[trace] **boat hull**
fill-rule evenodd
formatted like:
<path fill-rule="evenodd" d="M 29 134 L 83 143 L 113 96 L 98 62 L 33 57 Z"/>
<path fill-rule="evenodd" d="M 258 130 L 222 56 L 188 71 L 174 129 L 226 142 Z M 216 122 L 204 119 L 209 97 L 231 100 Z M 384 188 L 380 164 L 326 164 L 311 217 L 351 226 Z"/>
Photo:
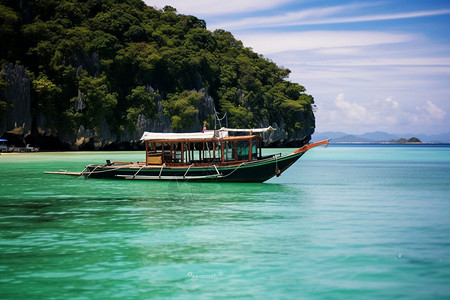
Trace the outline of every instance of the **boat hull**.
<path fill-rule="evenodd" d="M 166 180 L 189 181 L 212 181 L 235 182 L 263 182 L 275 176 L 278 176 L 302 156 L 305 152 L 301 152 L 282 156 L 272 156 L 268 158 L 227 166 L 217 166 L 213 165 L 196 167 L 195 165 L 182 167 L 149 166 L 134 164 L 117 164 L 95 165 L 88 165 L 81 174 L 86 178 L 104 178 L 115 179 L 138 180 Z"/>

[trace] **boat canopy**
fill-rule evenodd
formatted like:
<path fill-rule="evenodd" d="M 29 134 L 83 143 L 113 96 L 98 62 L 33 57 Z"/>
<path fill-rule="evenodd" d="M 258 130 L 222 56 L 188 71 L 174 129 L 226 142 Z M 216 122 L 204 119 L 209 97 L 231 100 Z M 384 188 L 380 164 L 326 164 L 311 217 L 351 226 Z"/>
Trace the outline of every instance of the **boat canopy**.
<path fill-rule="evenodd" d="M 244 129 L 232 129 L 223 127 L 218 130 L 207 130 L 203 132 L 183 133 L 171 133 L 149 132 L 144 132 L 141 138 L 142 141 L 159 141 L 190 140 L 209 140 L 225 138 L 229 136 L 228 132 L 242 132 L 259 133 L 276 130 L 270 126 L 266 128 Z"/>
<path fill-rule="evenodd" d="M 221 138 L 228 137 L 228 132 L 221 132 L 213 130 L 207 130 L 203 132 L 185 133 L 171 133 L 149 132 L 145 132 L 141 138 L 142 141 L 148 141 L 155 140 L 153 141 L 172 140 L 208 140 L 217 139 Z"/>
<path fill-rule="evenodd" d="M 269 131 L 272 131 L 277 130 L 270 126 L 269 127 L 263 128 L 244 129 L 242 129 L 227 128 L 223 127 L 218 130 L 220 131 L 233 132 L 244 132 L 257 133 L 261 133 Z"/>

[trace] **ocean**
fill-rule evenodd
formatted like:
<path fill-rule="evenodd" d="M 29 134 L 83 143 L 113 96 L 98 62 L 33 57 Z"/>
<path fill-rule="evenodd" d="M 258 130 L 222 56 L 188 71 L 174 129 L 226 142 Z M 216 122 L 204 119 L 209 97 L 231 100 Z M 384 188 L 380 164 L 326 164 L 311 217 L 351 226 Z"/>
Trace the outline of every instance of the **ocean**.
<path fill-rule="evenodd" d="M 85 152 L 12 154 L 0 155 L 0 299 L 160 299 L 220 298 L 291 299 L 450 299 L 450 147 L 434 145 L 331 145 L 310 150 L 281 176 L 260 184 L 228 183 L 198 183 L 106 180 L 43 174 L 44 171 L 81 171 L 88 163 L 102 163 L 106 160 L 139 161 L 144 160 L 144 152 Z M 264 149 L 265 154 L 281 152 L 288 153 L 294 149 Z"/>

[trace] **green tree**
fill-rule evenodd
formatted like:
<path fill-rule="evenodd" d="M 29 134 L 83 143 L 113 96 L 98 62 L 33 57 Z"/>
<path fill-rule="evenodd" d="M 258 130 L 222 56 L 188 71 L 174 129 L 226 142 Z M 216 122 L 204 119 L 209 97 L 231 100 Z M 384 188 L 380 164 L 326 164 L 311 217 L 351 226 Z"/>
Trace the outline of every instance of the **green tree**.
<path fill-rule="evenodd" d="M 167 97 L 167 100 L 163 101 L 164 111 L 165 115 L 171 118 L 171 125 L 174 130 L 180 130 L 185 131 L 190 129 L 194 125 L 194 121 L 195 117 L 198 112 L 197 108 L 200 104 L 201 100 L 206 94 L 200 92 L 194 91 L 184 91 L 180 93 L 169 94 Z"/>
<path fill-rule="evenodd" d="M 416 137 L 412 137 L 406 141 L 409 143 L 422 143 L 420 139 Z"/>
<path fill-rule="evenodd" d="M 19 18 L 17 14 L 13 9 L 2 4 L 0 4 L 0 38 L 5 38 L 15 33 L 15 27 L 17 22 Z"/>
<path fill-rule="evenodd" d="M 7 109 L 7 102 L 1 97 L 0 98 L 0 124 L 4 124 L 3 123 L 5 120 Z M 0 91 L 2 92 L 6 89 L 7 85 L 7 83 L 3 78 L 1 71 L 0 73 Z M 0 93 L 1 96 L 3 93 Z"/>
<path fill-rule="evenodd" d="M 130 43 L 127 47 L 118 51 L 115 58 L 115 62 L 116 68 L 113 75 L 117 76 L 118 81 L 117 85 L 133 86 L 138 85 L 138 86 L 147 84 L 152 82 L 157 75 L 155 71 L 155 67 L 161 59 L 161 56 L 157 50 L 151 45 L 144 43 Z"/>
<path fill-rule="evenodd" d="M 126 119 L 132 124 L 136 122 L 140 114 L 144 115 L 149 118 L 155 117 L 156 113 L 156 107 L 155 102 L 158 95 L 154 92 L 148 92 L 145 86 L 139 86 L 131 91 L 131 94 L 126 97 L 129 107 L 127 111 Z"/>
<path fill-rule="evenodd" d="M 80 118 L 80 121 L 83 122 L 97 126 L 104 117 L 110 117 L 114 115 L 114 110 L 118 102 L 116 93 L 111 93 L 108 88 L 107 84 L 107 80 L 105 76 L 95 78 L 88 75 L 84 70 L 79 79 L 79 90 L 81 94 L 81 99 L 78 97 L 72 97 L 71 102 L 75 104 L 76 101 L 83 101 L 82 105 L 78 105 L 80 112 L 74 116 Z M 72 108 L 70 111 L 77 110 L 76 108 Z"/>
<path fill-rule="evenodd" d="M 54 83 L 42 72 L 36 79 L 32 81 L 32 87 L 35 92 L 37 96 L 36 102 L 37 104 L 37 110 L 55 117 L 55 113 L 54 108 L 56 104 L 55 102 L 60 96 L 62 91 L 61 88 Z"/>

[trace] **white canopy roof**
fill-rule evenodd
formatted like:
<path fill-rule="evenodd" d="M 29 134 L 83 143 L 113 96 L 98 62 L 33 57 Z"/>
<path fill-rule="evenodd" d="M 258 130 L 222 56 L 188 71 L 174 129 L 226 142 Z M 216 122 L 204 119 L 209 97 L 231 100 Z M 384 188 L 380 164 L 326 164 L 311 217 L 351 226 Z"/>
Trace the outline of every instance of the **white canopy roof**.
<path fill-rule="evenodd" d="M 235 132 L 245 132 L 260 133 L 268 131 L 270 131 L 277 130 L 270 126 L 266 128 L 262 128 L 244 129 L 239 129 L 227 128 L 223 127 L 220 129 L 219 129 L 220 131 Z"/>
<path fill-rule="evenodd" d="M 246 129 L 231 129 L 222 127 L 221 129 L 217 130 L 206 130 L 205 132 L 183 133 L 170 133 L 150 132 L 146 132 L 142 135 L 141 140 L 145 141 L 152 140 L 156 141 L 167 140 L 207 140 L 224 138 L 229 136 L 228 132 L 246 132 L 259 133 L 274 130 L 271 126 L 266 128 Z"/>
<path fill-rule="evenodd" d="M 145 132 L 141 138 L 141 140 L 210 140 L 216 138 L 221 138 L 229 136 L 227 132 L 220 132 L 212 130 L 206 130 L 205 132 L 183 133 L 169 133 L 149 132 Z"/>

